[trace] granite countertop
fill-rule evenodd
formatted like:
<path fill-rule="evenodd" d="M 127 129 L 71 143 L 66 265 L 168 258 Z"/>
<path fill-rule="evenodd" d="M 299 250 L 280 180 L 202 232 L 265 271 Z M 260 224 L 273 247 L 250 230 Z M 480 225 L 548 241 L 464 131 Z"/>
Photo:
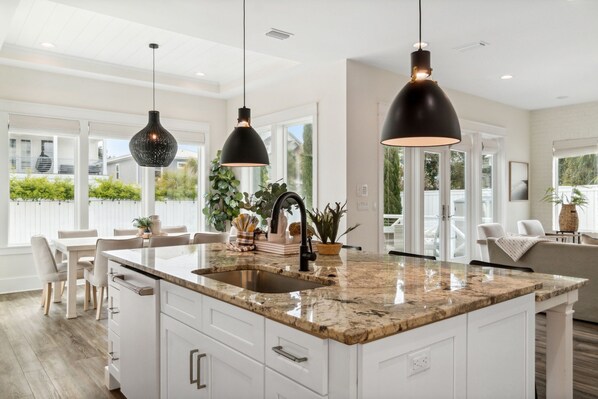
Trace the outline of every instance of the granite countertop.
<path fill-rule="evenodd" d="M 299 273 L 298 255 L 282 256 L 259 252 L 230 252 L 221 243 L 183 246 L 112 251 L 105 253 L 112 260 L 204 294 L 244 308 L 271 319 L 320 337 L 333 339 L 349 345 L 368 342 L 534 292 L 537 300 L 543 300 L 583 286 L 587 280 L 583 279 L 472 266 L 462 264 L 388 255 L 381 255 L 352 250 L 342 250 L 340 256 L 319 256 L 316 262 L 310 262 L 311 272 Z M 329 284 L 323 288 L 287 293 L 258 293 L 201 276 L 210 272 L 236 269 L 258 269 Z"/>

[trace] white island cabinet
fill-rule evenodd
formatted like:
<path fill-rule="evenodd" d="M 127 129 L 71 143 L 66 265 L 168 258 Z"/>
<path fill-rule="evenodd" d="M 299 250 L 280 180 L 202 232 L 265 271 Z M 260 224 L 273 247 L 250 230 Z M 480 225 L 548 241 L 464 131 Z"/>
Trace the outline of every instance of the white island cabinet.
<path fill-rule="evenodd" d="M 320 338 L 268 319 L 249 311 L 164 281 L 161 286 L 160 348 L 161 394 L 162 399 L 197 398 L 279 398 L 296 399 L 443 398 L 534 398 L 534 295 L 530 294 L 478 310 L 364 344 L 346 345 L 334 340 Z"/>

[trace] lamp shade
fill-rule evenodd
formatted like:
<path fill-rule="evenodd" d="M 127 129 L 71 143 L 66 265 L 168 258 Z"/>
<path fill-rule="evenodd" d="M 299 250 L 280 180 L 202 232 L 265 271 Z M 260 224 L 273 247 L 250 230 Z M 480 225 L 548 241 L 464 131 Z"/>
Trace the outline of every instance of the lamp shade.
<path fill-rule="evenodd" d="M 158 111 L 149 111 L 149 120 L 147 126 L 135 135 L 129 143 L 129 149 L 134 159 L 140 166 L 147 167 L 165 167 L 170 165 L 175 158 L 178 148 L 175 138 L 161 125 Z"/>
<path fill-rule="evenodd" d="M 243 107 L 239 109 L 238 125 L 228 137 L 222 149 L 220 163 L 224 166 L 234 167 L 238 166 L 255 167 L 269 165 L 269 159 L 266 147 L 262 139 L 256 131 L 250 126 L 250 108 Z"/>
<path fill-rule="evenodd" d="M 381 144 L 390 146 L 423 147 L 448 145 L 455 144 L 461 141 L 461 131 L 457 115 L 449 99 L 436 82 L 429 80 L 412 80 L 399 92 L 390 107 L 382 129 Z"/>

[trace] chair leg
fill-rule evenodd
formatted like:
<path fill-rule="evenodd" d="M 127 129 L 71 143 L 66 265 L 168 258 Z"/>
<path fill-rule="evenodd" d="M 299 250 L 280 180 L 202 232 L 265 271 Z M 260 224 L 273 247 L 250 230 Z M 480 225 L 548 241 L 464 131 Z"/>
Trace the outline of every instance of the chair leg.
<path fill-rule="evenodd" d="M 41 307 L 44 307 L 45 305 L 45 303 L 47 286 L 44 282 L 41 295 Z"/>
<path fill-rule="evenodd" d="M 97 307 L 97 290 L 96 286 L 92 286 L 93 305 L 93 309 L 96 309 Z"/>
<path fill-rule="evenodd" d="M 101 313 L 103 301 L 105 287 L 100 287 L 99 302 L 97 309 L 96 320 L 100 320 Z"/>
<path fill-rule="evenodd" d="M 62 297 L 63 296 L 66 284 L 66 281 L 62 281 L 61 284 L 61 292 L 60 296 Z"/>
<path fill-rule="evenodd" d="M 50 313 L 49 312 L 51 301 L 52 287 L 52 283 L 47 283 L 46 286 L 46 293 L 44 309 L 44 315 L 48 315 Z"/>
<path fill-rule="evenodd" d="M 85 283 L 84 298 L 84 311 L 87 311 L 89 306 L 90 296 L 90 286 L 88 281 L 86 279 Z"/>

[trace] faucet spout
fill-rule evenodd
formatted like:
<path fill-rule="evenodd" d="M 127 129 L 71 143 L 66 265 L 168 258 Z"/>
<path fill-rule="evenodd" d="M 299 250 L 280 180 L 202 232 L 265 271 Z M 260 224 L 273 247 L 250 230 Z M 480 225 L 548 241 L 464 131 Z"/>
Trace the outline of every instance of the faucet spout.
<path fill-rule="evenodd" d="M 299 271 L 305 272 L 309 270 L 308 261 L 316 261 L 316 254 L 311 249 L 311 242 L 308 248 L 307 229 L 307 215 L 305 205 L 301 197 L 296 192 L 285 192 L 278 197 L 272 209 L 271 218 L 270 231 L 273 233 L 277 233 L 279 215 L 284 202 L 289 199 L 293 199 L 298 205 L 301 217 L 301 234 L 300 257 L 300 266 Z"/>

